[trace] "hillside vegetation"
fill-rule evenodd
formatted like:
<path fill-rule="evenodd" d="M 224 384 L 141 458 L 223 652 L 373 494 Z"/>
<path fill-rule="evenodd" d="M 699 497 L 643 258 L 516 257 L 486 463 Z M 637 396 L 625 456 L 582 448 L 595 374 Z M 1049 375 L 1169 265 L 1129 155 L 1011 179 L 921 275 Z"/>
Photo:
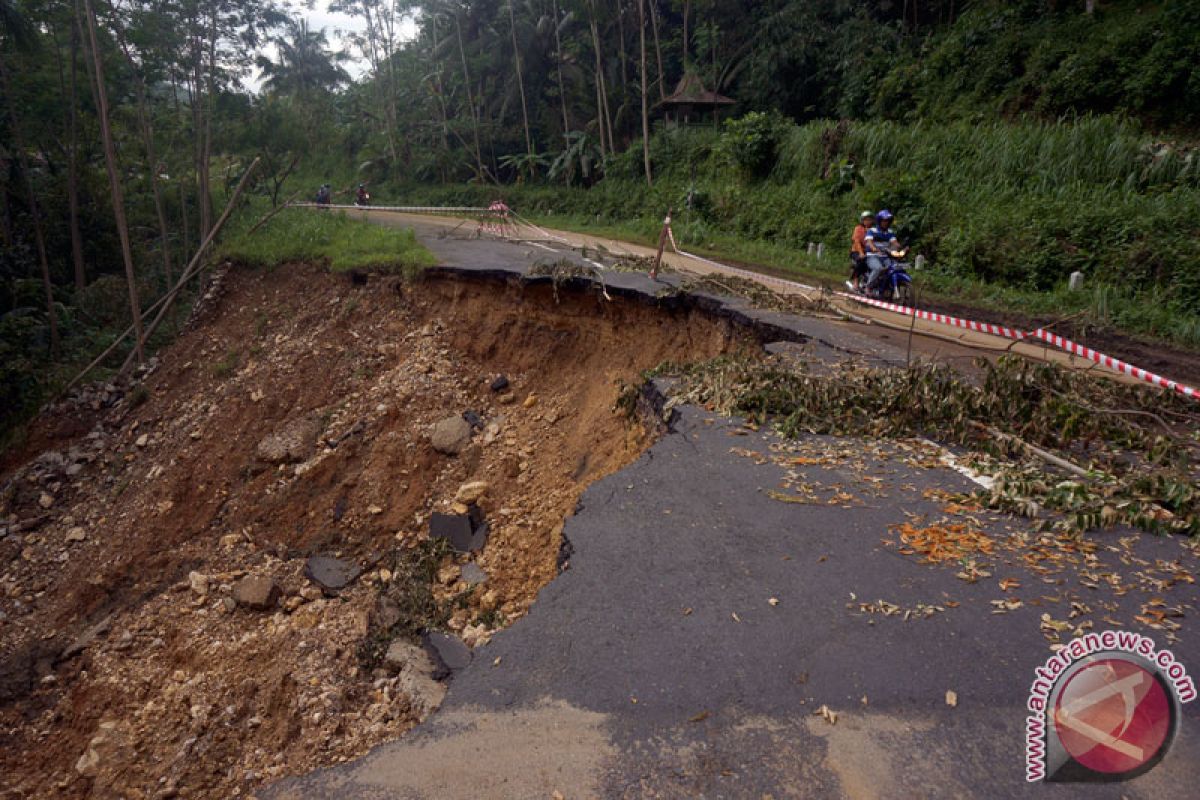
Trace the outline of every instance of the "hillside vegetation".
<path fill-rule="evenodd" d="M 256 158 L 258 162 L 232 220 L 207 256 L 234 255 L 259 264 L 298 258 L 330 259 L 333 267 L 375 264 L 376 233 L 339 238 L 331 220 L 301 222 L 292 237 L 278 219 L 247 239 L 241 235 L 267 208 L 331 182 L 340 201 L 363 181 L 379 201 L 483 204 L 502 196 L 521 212 L 651 238 L 668 207 L 684 242 L 734 258 L 836 276 L 857 210 L 888 206 L 931 267 L 918 281 L 926 296 L 1041 314 L 1057 312 L 1194 347 L 1200 345 L 1196 138 L 1200 125 L 1200 0 L 868 0 L 472 0 L 457 3 L 368 0 L 338 6 L 356 18 L 356 34 L 313 29 L 303 13 L 274 0 L 200 0 L 190 3 L 0 0 L 0 328 L 1 430 L 26 417 L 174 284 Z M 730 99 L 716 127 L 708 109 L 674 107 L 669 99 L 683 78 Z M 824 242 L 834 257 L 812 263 L 802 253 L 810 242 Z M 1086 274 L 1086 291 L 1069 295 L 1061 287 L 1075 269 Z M 134 349 L 130 339 L 100 366 L 114 368 Z M 350 60 L 366 72 L 352 80 Z"/>

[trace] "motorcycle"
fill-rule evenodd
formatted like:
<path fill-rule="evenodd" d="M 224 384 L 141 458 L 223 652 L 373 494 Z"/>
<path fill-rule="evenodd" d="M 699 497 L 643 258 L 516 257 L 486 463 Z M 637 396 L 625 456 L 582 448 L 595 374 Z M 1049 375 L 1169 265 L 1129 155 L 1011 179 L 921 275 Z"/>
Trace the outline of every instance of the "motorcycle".
<path fill-rule="evenodd" d="M 369 193 L 364 189 L 360 189 L 357 194 L 355 205 L 365 207 L 369 205 L 370 197 Z"/>
<path fill-rule="evenodd" d="M 911 305 L 912 295 L 912 280 L 909 274 L 909 264 L 902 260 L 907 254 L 907 250 L 899 250 L 884 254 L 880 254 L 884 264 L 884 268 L 877 278 L 873 287 L 868 285 L 869 269 L 864 261 L 857 269 L 854 281 L 856 290 L 861 294 L 878 299 L 903 305 Z"/>

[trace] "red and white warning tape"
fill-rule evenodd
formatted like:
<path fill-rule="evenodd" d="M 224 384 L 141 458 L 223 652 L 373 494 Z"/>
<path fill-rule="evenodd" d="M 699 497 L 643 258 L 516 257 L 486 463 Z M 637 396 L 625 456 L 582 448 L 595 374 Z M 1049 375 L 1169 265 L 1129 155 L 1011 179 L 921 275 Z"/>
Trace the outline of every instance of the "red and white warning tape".
<path fill-rule="evenodd" d="M 1028 332 L 991 323 L 981 322 L 913 308 L 845 292 L 833 292 L 837 296 L 893 312 L 941 324 L 1015 340 L 1037 339 L 1075 355 L 1137 379 L 1175 392 L 1192 399 L 1200 399 L 1200 390 L 1156 374 L 1042 329 Z M 461 207 L 371 206 L 369 210 L 411 213 L 470 213 L 482 216 L 481 229 L 504 236 L 511 217 L 549 237 L 567 243 L 565 239 L 555 236 L 523 219 L 500 201 L 495 201 L 487 208 Z M 665 222 L 672 249 L 678 254 L 707 264 L 723 271 L 761 282 L 787 287 L 805 292 L 820 291 L 817 287 L 724 264 L 683 250 L 678 247 L 668 218 Z M 362 209 L 358 206 L 326 204 L 322 206 L 312 203 L 292 203 L 293 206 L 350 209 Z"/>
<path fill-rule="evenodd" d="M 1087 347 L 1066 338 L 1042 329 L 1028 332 L 1000 325 L 955 317 L 945 314 L 917 309 L 845 292 L 833 292 L 837 296 L 893 312 L 945 325 L 957 327 L 1014 340 L 1038 339 L 1072 354 L 1145 382 L 1176 392 L 1192 399 L 1200 399 L 1200 390 L 1167 378 Z M 695 259 L 726 271 L 741 275 L 760 281 L 807 291 L 817 290 L 813 286 L 737 268 L 689 253 L 678 248 L 669 224 L 667 230 L 672 247 L 677 254 Z"/>

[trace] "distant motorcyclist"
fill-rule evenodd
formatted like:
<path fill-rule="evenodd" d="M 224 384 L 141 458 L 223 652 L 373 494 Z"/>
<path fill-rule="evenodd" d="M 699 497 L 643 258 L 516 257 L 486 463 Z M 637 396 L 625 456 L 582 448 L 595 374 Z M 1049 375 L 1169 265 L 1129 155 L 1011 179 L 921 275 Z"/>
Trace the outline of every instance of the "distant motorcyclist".
<path fill-rule="evenodd" d="M 357 188 L 356 199 L 355 203 L 359 206 L 366 206 L 369 204 L 370 196 L 365 187 L 365 184 L 360 183 Z"/>
<path fill-rule="evenodd" d="M 318 206 L 328 206 L 331 200 L 331 192 L 330 185 L 326 183 L 321 185 L 318 190 L 316 197 L 316 202 Z"/>
<path fill-rule="evenodd" d="M 902 258 L 905 252 L 901 249 L 899 241 L 891 227 L 894 216 L 889 210 L 883 209 L 876 214 L 876 225 L 869 229 L 864 240 L 866 252 L 866 262 L 869 269 L 867 288 L 869 292 L 884 272 L 889 258 Z"/>
<path fill-rule="evenodd" d="M 852 236 L 852 243 L 850 252 L 851 268 L 849 279 L 846 284 L 852 292 L 856 289 L 857 280 L 867 269 L 865 261 L 867 254 L 865 242 L 868 231 L 875 225 L 875 217 L 874 212 L 868 210 L 861 212 L 858 223 L 854 229 Z"/>

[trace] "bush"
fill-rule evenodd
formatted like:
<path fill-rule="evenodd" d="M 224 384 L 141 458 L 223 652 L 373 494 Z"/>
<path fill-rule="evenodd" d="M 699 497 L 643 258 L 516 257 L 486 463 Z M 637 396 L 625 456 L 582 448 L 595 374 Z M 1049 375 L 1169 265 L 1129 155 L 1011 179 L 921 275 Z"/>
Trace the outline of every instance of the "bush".
<path fill-rule="evenodd" d="M 777 159 L 779 145 L 788 124 L 778 113 L 751 112 L 740 118 L 727 120 L 720 141 L 721 152 L 745 177 L 761 178 L 769 174 Z"/>

